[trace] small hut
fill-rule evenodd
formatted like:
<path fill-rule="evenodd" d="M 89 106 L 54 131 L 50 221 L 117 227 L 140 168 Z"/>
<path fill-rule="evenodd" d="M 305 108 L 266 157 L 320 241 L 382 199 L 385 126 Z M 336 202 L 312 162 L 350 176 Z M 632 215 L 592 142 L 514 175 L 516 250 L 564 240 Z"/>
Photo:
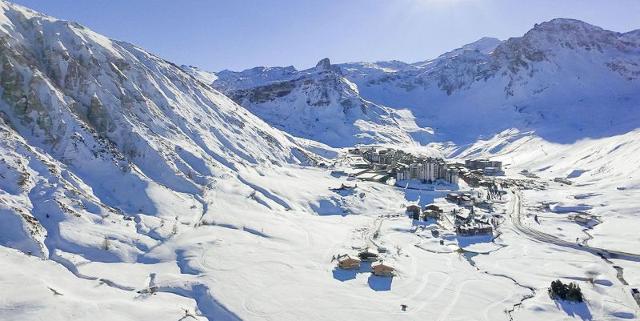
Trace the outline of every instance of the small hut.
<path fill-rule="evenodd" d="M 395 270 L 394 268 L 381 263 L 380 264 L 373 266 L 372 267 L 372 273 L 377 276 L 389 277 L 393 277 L 395 274 Z"/>
<path fill-rule="evenodd" d="M 361 261 L 357 259 L 349 257 L 348 255 L 346 258 L 343 258 L 338 261 L 338 268 L 348 270 L 352 269 L 356 269 L 360 268 L 360 265 Z"/>

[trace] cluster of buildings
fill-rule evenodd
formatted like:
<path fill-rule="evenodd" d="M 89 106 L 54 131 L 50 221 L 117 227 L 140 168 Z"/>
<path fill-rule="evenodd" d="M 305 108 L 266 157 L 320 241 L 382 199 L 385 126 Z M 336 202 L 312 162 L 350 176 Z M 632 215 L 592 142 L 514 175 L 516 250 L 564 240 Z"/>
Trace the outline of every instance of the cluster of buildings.
<path fill-rule="evenodd" d="M 419 158 L 409 164 L 402 164 L 397 168 L 396 175 L 396 181 L 415 179 L 425 182 L 432 183 L 438 180 L 443 180 L 451 184 L 458 185 L 459 174 L 459 170 L 457 167 L 448 165 L 443 159 L 430 157 L 428 158 Z"/>
<path fill-rule="evenodd" d="M 459 179 L 463 179 L 469 184 L 473 186 L 478 186 L 483 180 L 483 176 L 495 176 L 504 174 L 501 162 L 485 159 L 479 159 L 467 160 L 463 163 L 448 163 L 442 158 L 418 156 L 399 150 L 388 148 L 364 147 L 362 148 L 355 148 L 348 150 L 352 154 L 362 156 L 362 162 L 354 165 L 355 168 L 359 168 L 371 170 L 378 174 L 384 174 L 384 179 L 392 177 L 396 177 L 396 181 L 417 180 L 427 183 L 433 183 L 437 181 L 444 181 L 457 186 Z"/>
<path fill-rule="evenodd" d="M 373 170 L 386 170 L 390 176 L 395 177 L 397 181 L 410 180 L 419 180 L 428 183 L 432 183 L 438 180 L 442 180 L 452 184 L 458 184 L 460 168 L 457 164 L 447 164 L 442 158 L 424 157 L 418 157 L 400 150 L 390 149 L 377 149 L 373 147 L 363 149 L 355 148 L 350 150 L 351 154 L 361 155 L 363 159 L 369 162 Z"/>
<path fill-rule="evenodd" d="M 492 176 L 503 175 L 502 162 L 485 159 L 477 159 L 467 160 L 463 163 L 448 163 L 442 158 L 416 156 L 403 151 L 390 148 L 362 147 L 350 149 L 350 154 L 361 156 L 360 161 L 355 168 L 367 168 L 358 177 L 367 174 L 384 175 L 385 178 L 395 177 L 397 181 L 417 180 L 427 183 L 433 183 L 437 181 L 444 181 L 457 186 L 459 179 L 464 180 L 471 187 L 485 186 L 488 188 L 488 198 L 500 198 L 504 192 L 497 187 L 495 179 L 490 179 L 484 176 Z M 446 198 L 450 202 L 470 210 L 461 210 L 452 212 L 455 219 L 452 223 L 457 234 L 464 235 L 492 234 L 494 226 L 498 224 L 494 217 L 483 215 L 475 215 L 474 206 L 482 207 L 483 201 L 477 201 L 470 192 L 449 193 Z M 443 217 L 444 212 L 438 205 L 432 204 L 422 208 L 417 205 L 409 205 L 406 212 L 415 220 L 425 220 L 432 218 L 438 220 Z M 345 264 L 355 262 L 352 260 L 347 260 Z M 463 213 L 469 213 L 466 217 Z M 485 203 L 490 204 L 488 199 Z"/>
<path fill-rule="evenodd" d="M 455 229 L 457 234 L 467 236 L 472 235 L 489 234 L 493 234 L 493 226 L 498 222 L 493 222 L 494 218 L 487 216 L 477 216 L 474 211 L 472 206 L 471 211 L 465 216 L 461 214 L 455 214 Z"/>
<path fill-rule="evenodd" d="M 470 195 L 464 193 L 462 194 L 449 194 L 446 199 L 451 202 L 455 202 L 460 205 L 465 199 L 469 199 L 468 203 L 463 206 L 470 205 L 470 211 L 455 209 L 451 212 L 454 218 L 453 224 L 456 234 L 467 236 L 471 235 L 492 234 L 494 226 L 498 224 L 495 218 L 489 215 L 478 215 L 475 211 L 473 205 L 473 201 Z M 406 212 L 413 220 L 427 220 L 431 218 L 438 220 L 444 215 L 444 210 L 437 205 L 433 204 L 427 205 L 423 209 L 417 205 L 413 204 L 406 207 Z M 458 195 L 455 200 L 450 199 L 450 195 Z"/>
<path fill-rule="evenodd" d="M 434 204 L 426 205 L 423 210 L 419 205 L 412 204 L 407 207 L 406 211 L 412 219 L 417 220 L 428 220 L 429 218 L 438 219 L 444 212 L 440 207 Z"/>
<path fill-rule="evenodd" d="M 493 217 L 488 215 L 478 215 L 475 211 L 475 206 L 480 206 L 488 201 L 479 200 L 470 193 L 468 192 L 463 192 L 461 193 L 450 193 L 446 195 L 446 200 L 460 206 L 469 208 L 470 210 L 465 216 L 462 211 L 454 211 L 454 225 L 456 233 L 460 235 L 468 235 L 491 234 L 493 233 L 493 227 L 498 224 L 497 220 Z"/>
<path fill-rule="evenodd" d="M 490 176 L 503 175 L 504 173 L 502 169 L 502 162 L 498 161 L 494 161 L 486 159 L 476 159 L 474 160 L 466 160 L 464 165 L 468 169 L 472 171 L 480 171 L 484 175 Z"/>
<path fill-rule="evenodd" d="M 364 250 L 358 254 L 358 258 L 354 258 L 348 255 L 342 255 L 338 256 L 337 261 L 338 261 L 337 266 L 339 269 L 348 270 L 360 270 L 362 262 L 373 262 L 378 260 L 378 254 Z M 371 273 L 377 276 L 390 277 L 395 276 L 395 269 L 392 267 L 379 262 L 378 264 L 371 266 Z"/>
<path fill-rule="evenodd" d="M 468 192 L 463 192 L 465 193 L 448 193 L 445 198 L 448 201 L 456 204 L 462 206 L 473 206 L 474 202 L 472 198 L 472 194 Z"/>

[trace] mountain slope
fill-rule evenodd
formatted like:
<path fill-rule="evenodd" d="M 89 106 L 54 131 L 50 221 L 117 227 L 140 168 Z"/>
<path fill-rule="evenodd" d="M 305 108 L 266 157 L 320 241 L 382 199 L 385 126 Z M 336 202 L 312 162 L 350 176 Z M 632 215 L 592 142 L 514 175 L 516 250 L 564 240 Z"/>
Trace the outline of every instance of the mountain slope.
<path fill-rule="evenodd" d="M 113 231 L 96 222 L 112 215 L 175 216 L 175 208 L 180 208 L 183 218 L 197 220 L 206 204 L 202 199 L 203 189 L 222 178 L 235 179 L 240 168 L 284 164 L 312 164 L 317 157 L 305 151 L 293 138 L 272 128 L 221 94 L 174 65 L 130 44 L 110 40 L 77 24 L 54 19 L 6 2 L 0 2 L 0 59 L 1 89 L 0 113 L 2 117 L 4 172 L 2 178 L 4 187 L 0 199 L 8 203 L 23 204 L 5 207 L 6 215 L 12 215 L 11 225 L 2 225 L 2 234 L 8 234 L 15 224 L 22 225 L 27 236 L 32 235 L 34 239 L 23 244 L 13 239 L 2 241 L 27 251 L 53 257 L 56 249 L 90 256 Z M 69 232 L 59 226 L 76 217 L 86 220 L 97 237 L 91 242 L 83 235 L 63 235 Z M 133 243 L 122 249 L 121 259 L 132 260 L 139 251 Z M 83 237 L 86 248 L 77 248 L 76 237 Z M 169 210 L 167 204 L 178 206 Z M 30 215 L 19 209 L 29 209 Z"/>
<path fill-rule="evenodd" d="M 351 94 L 376 105 L 402 111 L 420 128 L 433 133 L 418 142 L 451 141 L 464 144 L 473 142 L 480 137 L 489 137 L 510 128 L 535 132 L 548 140 L 569 143 L 585 137 L 604 137 L 627 132 L 640 126 L 639 102 L 640 98 L 640 44 L 639 31 L 620 33 L 606 30 L 580 21 L 568 19 L 555 19 L 535 26 L 523 36 L 502 41 L 492 38 L 486 38 L 446 53 L 435 59 L 411 64 L 396 61 L 369 63 L 353 63 L 333 65 L 333 71 L 354 85 Z M 248 88 L 265 88 L 265 84 L 284 83 L 287 91 L 276 91 L 285 96 L 302 88 L 303 84 L 292 82 L 299 75 L 290 68 L 255 68 L 240 73 L 222 72 L 213 85 L 228 92 L 246 92 Z M 265 107 L 267 114 L 256 102 L 238 97 L 237 102 L 246 105 L 259 116 L 287 131 L 302 134 L 289 122 L 284 121 L 291 114 L 297 115 L 296 121 L 313 123 L 315 115 L 300 113 L 294 99 L 271 99 Z"/>
<path fill-rule="evenodd" d="M 293 67 L 277 68 L 254 68 L 237 73 L 226 71 L 217 74 L 218 79 L 212 84 L 237 102 L 272 125 L 293 135 L 319 141 L 334 147 L 343 147 L 361 143 L 371 144 L 376 143 L 413 144 L 415 140 L 426 140 L 429 136 L 428 130 L 418 128 L 409 112 L 390 108 L 367 101 L 360 96 L 357 87 L 342 75 L 340 69 L 330 64 L 329 59 L 324 59 L 314 68 L 297 72 Z"/>
<path fill-rule="evenodd" d="M 625 33 L 607 31 L 580 21 L 568 19 L 557 19 L 537 25 L 522 37 L 508 39 L 491 50 L 456 50 L 430 61 L 416 64 L 394 71 L 370 73 L 348 65 L 346 76 L 357 84 L 363 97 L 372 101 L 390 106 L 408 107 L 415 115 L 420 125 L 433 127 L 439 140 L 452 140 L 458 142 L 472 142 L 480 135 L 489 136 L 513 127 L 523 130 L 533 130 L 550 140 L 568 142 L 584 137 L 600 137 L 627 132 L 640 124 L 638 113 L 640 49 L 636 31 Z"/>

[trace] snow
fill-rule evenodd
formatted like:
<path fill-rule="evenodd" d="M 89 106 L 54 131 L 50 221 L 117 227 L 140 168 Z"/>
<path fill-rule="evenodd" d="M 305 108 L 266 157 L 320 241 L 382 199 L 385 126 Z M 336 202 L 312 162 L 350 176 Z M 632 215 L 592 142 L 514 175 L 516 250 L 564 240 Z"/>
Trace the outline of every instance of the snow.
<path fill-rule="evenodd" d="M 184 65 L 180 67 L 182 68 L 181 69 L 188 73 L 192 75 L 197 79 L 201 81 L 205 84 L 210 85 L 215 81 L 219 78 L 218 77 L 215 73 L 202 70 L 194 66 L 188 66 Z"/>
<path fill-rule="evenodd" d="M 638 307 L 628 290 L 640 286 L 638 219 L 640 176 L 637 81 L 632 74 L 638 50 L 622 41 L 636 40 L 635 33 L 617 34 L 575 21 L 557 20 L 537 26 L 523 37 L 502 42 L 487 38 L 423 64 L 386 62 L 333 65 L 327 60 L 308 70 L 260 67 L 239 73 L 227 71 L 213 74 L 188 66 L 177 67 L 133 45 L 108 39 L 74 23 L 60 21 L 1 1 L 2 42 L 0 130 L 0 320 L 390 320 L 619 320 L 638 318 Z M 358 143 L 379 144 L 415 153 L 456 159 L 487 158 L 503 161 L 506 179 L 521 178 L 524 169 L 536 174 L 532 187 L 508 193 L 504 200 L 494 202 L 492 211 L 476 208 L 479 214 L 496 215 L 501 222 L 494 235 L 463 237 L 450 231 L 445 221 L 414 222 L 404 213 L 407 205 L 436 203 L 447 212 L 460 207 L 443 199 L 450 190 L 473 191 L 463 181 L 457 186 L 400 182 L 397 186 L 350 177 L 361 158 L 346 155 L 345 147 Z M 354 256 L 366 248 L 378 252 L 383 263 L 396 269 L 394 278 L 372 276 L 369 263 L 354 271 L 337 270 L 334 258 L 342 253 Z M 552 279 L 578 282 L 587 302 L 578 304 L 551 300 L 546 291 Z M 213 88 L 212 84 L 242 103 L 266 87 L 293 84 L 288 94 L 245 106 L 257 116 Z M 593 218 L 593 223 L 580 224 L 574 220 L 577 214 Z M 509 65 L 524 56 L 528 67 Z M 541 47 L 547 60 L 534 61 Z M 571 186 L 553 180 L 558 177 L 571 179 Z M 542 89 L 540 99 L 529 91 Z M 335 190 L 344 183 L 354 189 Z M 596 251 L 610 253 L 602 259 Z M 359 178 L 378 178 L 373 173 Z"/>
<path fill-rule="evenodd" d="M 360 97 L 357 85 L 343 76 L 336 66 L 331 64 L 328 59 L 322 59 L 315 68 L 299 71 L 289 68 L 255 68 L 236 73 L 228 71 L 217 73 L 218 78 L 213 85 L 271 125 L 298 137 L 314 140 L 333 147 L 345 147 L 357 144 L 389 143 L 409 145 L 417 141 L 426 141 L 429 136 L 428 130 L 422 129 L 417 125 L 411 111 L 396 111 L 390 108 L 370 102 Z"/>
<path fill-rule="evenodd" d="M 588 205 L 582 204 L 571 204 L 561 203 L 558 203 L 550 205 L 550 210 L 557 213 L 583 212 L 591 209 L 592 207 Z"/>

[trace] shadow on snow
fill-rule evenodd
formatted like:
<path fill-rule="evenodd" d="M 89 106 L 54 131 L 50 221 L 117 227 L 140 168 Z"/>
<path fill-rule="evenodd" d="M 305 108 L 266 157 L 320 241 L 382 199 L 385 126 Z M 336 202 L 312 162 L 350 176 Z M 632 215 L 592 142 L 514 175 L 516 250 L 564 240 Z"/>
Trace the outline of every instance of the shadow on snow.
<path fill-rule="evenodd" d="M 585 302 L 579 302 L 579 303 L 560 300 L 555 301 L 556 306 L 560 308 L 569 316 L 574 318 L 577 317 L 584 321 L 588 321 L 593 320 L 593 317 L 589 309 L 589 308 Z"/>

